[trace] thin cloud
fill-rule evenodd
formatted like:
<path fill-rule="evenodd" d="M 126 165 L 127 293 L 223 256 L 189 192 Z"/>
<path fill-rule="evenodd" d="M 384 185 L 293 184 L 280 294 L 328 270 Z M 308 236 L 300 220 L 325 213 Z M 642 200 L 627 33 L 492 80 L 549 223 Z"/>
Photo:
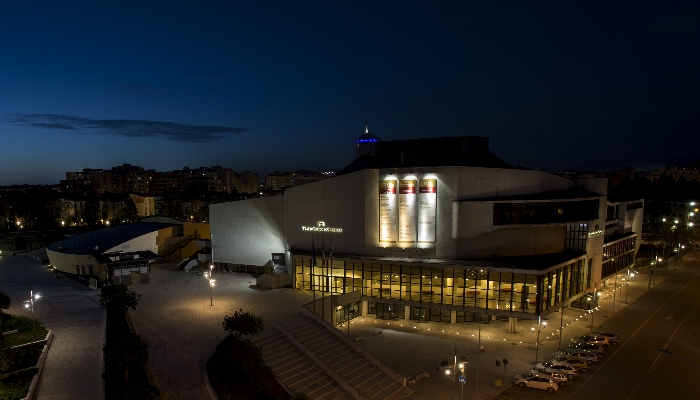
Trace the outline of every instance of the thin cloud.
<path fill-rule="evenodd" d="M 73 116 L 49 114 L 16 114 L 4 119 L 9 122 L 19 125 L 39 128 L 50 129 L 70 130 L 82 134 L 102 134 L 135 138 L 144 137 L 191 143 L 213 142 L 232 134 L 240 134 L 252 131 L 252 127 L 200 126 L 158 121 L 117 119 L 113 120 L 100 120 Z"/>

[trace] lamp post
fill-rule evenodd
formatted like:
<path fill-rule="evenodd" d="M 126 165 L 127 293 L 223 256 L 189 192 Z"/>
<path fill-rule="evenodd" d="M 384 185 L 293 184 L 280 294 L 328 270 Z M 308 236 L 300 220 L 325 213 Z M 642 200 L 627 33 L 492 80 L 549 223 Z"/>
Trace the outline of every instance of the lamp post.
<path fill-rule="evenodd" d="M 41 297 L 39 293 L 35 293 L 32 291 L 34 290 L 30 291 L 30 299 L 25 301 L 24 303 L 26 308 L 30 309 L 32 314 L 32 319 L 34 319 L 34 303 L 35 301 L 40 299 L 40 296 Z M 36 321 L 34 321 L 33 324 L 33 335 L 35 341 L 36 339 Z"/>
<path fill-rule="evenodd" d="M 213 295 L 212 291 L 215 284 L 215 280 L 213 279 L 209 279 L 210 291 L 210 307 L 214 306 L 213 305 Z"/>
<path fill-rule="evenodd" d="M 541 327 L 542 325 L 546 326 L 547 322 L 541 320 L 541 316 L 538 316 L 537 331 L 536 352 L 535 364 L 538 363 L 539 344 Z"/>
<path fill-rule="evenodd" d="M 616 312 L 615 311 L 616 291 L 617 285 L 617 277 L 618 273 L 616 271 L 615 276 L 614 285 L 613 294 L 612 313 Z"/>
<path fill-rule="evenodd" d="M 677 358 L 693 365 L 700 367 L 700 364 L 697 363 L 679 356 L 675 355 L 669 351 L 665 349 L 658 349 L 657 352 L 661 354 Z"/>

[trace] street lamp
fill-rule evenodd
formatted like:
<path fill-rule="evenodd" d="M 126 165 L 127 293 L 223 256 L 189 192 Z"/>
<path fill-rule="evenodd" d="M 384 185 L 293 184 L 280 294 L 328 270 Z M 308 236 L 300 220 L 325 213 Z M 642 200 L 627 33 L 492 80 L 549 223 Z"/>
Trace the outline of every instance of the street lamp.
<path fill-rule="evenodd" d="M 35 301 L 38 301 L 41 297 L 42 296 L 38 293 L 34 293 L 33 291 L 34 290 L 30 291 L 30 299 L 24 301 L 25 308 L 30 309 L 32 314 L 32 319 L 34 319 L 34 305 Z M 34 321 L 33 324 L 33 335 L 35 341 L 36 339 L 36 321 Z"/>
<path fill-rule="evenodd" d="M 661 354 L 677 358 L 696 366 L 700 367 L 700 364 L 697 363 L 684 358 L 679 356 L 675 355 L 669 351 L 665 349 L 658 349 L 657 352 Z"/>
<path fill-rule="evenodd" d="M 210 307 L 213 306 L 213 296 L 212 292 L 213 288 L 215 285 L 215 280 L 213 279 L 209 279 L 210 291 Z"/>

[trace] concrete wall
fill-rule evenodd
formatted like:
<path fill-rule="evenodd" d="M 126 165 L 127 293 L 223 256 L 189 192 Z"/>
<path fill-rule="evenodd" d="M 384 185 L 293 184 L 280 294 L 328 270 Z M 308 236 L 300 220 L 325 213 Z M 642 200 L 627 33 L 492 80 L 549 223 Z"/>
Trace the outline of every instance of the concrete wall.
<path fill-rule="evenodd" d="M 213 246 L 214 258 L 215 262 L 262 266 L 271 259 L 271 253 L 284 253 L 287 245 L 284 236 L 284 195 L 225 203 L 210 205 L 210 226 Z"/>
<path fill-rule="evenodd" d="M 540 171 L 467 167 L 440 167 L 436 168 L 404 168 L 360 171 L 286 189 L 284 195 L 213 205 L 209 208 L 216 261 L 238 264 L 263 265 L 270 259 L 270 253 L 293 249 L 311 251 L 313 242 L 319 255 L 323 240 L 328 253 L 331 236 L 335 252 L 376 256 L 440 258 L 483 257 L 549 253 L 561 251 L 564 247 L 565 225 L 541 225 L 510 227 L 493 227 L 493 200 L 476 200 L 504 196 L 526 195 L 571 189 L 576 185 L 570 180 Z M 420 179 L 426 176 L 437 178 L 436 243 L 410 245 L 379 242 L 379 181 L 390 174 L 399 179 L 409 173 Z M 318 226 L 319 222 L 332 229 L 342 229 L 342 232 L 320 232 L 301 228 Z M 602 200 L 600 216 L 605 215 L 605 202 Z"/>
<path fill-rule="evenodd" d="M 93 266 L 93 275 L 98 276 L 100 280 L 105 280 L 107 277 L 103 267 L 99 265 L 99 264 L 93 255 L 80 255 L 57 252 L 47 249 L 47 254 L 49 258 L 50 265 L 60 271 L 74 274 L 89 275 L 89 266 Z"/>
<path fill-rule="evenodd" d="M 316 249 L 320 251 L 323 241 L 328 252 L 330 236 L 332 236 L 334 251 L 348 253 L 367 253 L 369 243 L 378 242 L 378 200 L 378 176 L 376 170 L 367 170 L 290 188 L 285 191 L 286 234 L 289 247 L 312 250 L 312 240 Z M 327 228 L 341 228 L 343 232 L 326 232 L 304 231 L 302 227 L 317 227 L 320 220 Z M 371 209 L 367 209 L 368 204 L 372 205 Z"/>

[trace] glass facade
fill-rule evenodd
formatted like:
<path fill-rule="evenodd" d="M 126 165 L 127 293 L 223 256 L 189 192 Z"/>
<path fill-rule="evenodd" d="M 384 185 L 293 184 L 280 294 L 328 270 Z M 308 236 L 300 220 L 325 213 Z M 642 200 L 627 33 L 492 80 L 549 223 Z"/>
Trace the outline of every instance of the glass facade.
<path fill-rule="evenodd" d="M 535 313 L 555 307 L 560 303 L 583 292 L 588 281 L 585 258 L 578 260 L 549 272 L 534 271 L 530 273 L 504 272 L 481 269 L 405 265 L 379 262 L 362 262 L 335 260 L 328 267 L 312 266 L 312 259 L 308 256 L 294 256 L 295 287 L 304 290 L 315 290 L 339 294 L 361 291 L 361 295 L 378 299 L 375 305 L 370 305 L 369 313 L 390 317 L 404 313 L 403 307 L 381 302 L 382 299 L 410 301 L 508 312 Z M 440 320 L 446 319 L 445 315 L 440 315 Z"/>
<path fill-rule="evenodd" d="M 588 235 L 588 224 L 584 223 L 579 224 L 567 225 L 567 229 L 565 239 L 565 246 L 567 250 L 586 251 L 586 243 Z"/>
<path fill-rule="evenodd" d="M 634 255 L 636 244 L 636 235 L 616 242 L 604 245 L 603 256 L 602 274 L 601 275 L 603 279 L 614 274 L 619 271 L 627 268 L 635 263 Z"/>

